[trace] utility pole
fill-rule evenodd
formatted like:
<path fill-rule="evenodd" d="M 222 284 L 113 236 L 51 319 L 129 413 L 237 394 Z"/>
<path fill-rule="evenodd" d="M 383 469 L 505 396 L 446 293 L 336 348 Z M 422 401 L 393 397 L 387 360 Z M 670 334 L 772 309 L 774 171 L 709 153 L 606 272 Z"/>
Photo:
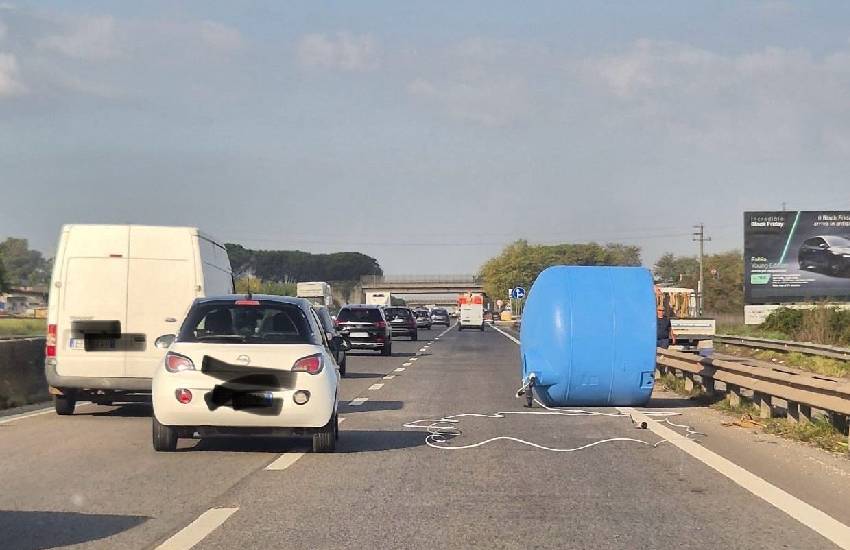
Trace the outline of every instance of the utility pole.
<path fill-rule="evenodd" d="M 703 316 L 704 297 L 704 242 L 711 242 L 711 237 L 705 237 L 704 224 L 701 223 L 693 227 L 698 231 L 693 233 L 693 238 L 692 240 L 699 243 L 699 277 L 697 293 L 697 312 L 699 317 Z"/>

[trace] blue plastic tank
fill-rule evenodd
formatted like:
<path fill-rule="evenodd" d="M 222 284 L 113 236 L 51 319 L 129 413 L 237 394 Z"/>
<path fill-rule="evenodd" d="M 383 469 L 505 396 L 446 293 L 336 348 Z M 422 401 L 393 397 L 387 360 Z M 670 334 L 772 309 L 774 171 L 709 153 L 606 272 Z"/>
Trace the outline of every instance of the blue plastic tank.
<path fill-rule="evenodd" d="M 521 355 L 524 380 L 533 372 L 536 376 L 535 393 L 546 406 L 624 406 L 645 405 L 651 397 L 656 355 L 656 325 L 655 298 L 652 276 L 645 267 L 554 266 L 542 272 L 532 286 L 522 315 L 521 334 Z"/>

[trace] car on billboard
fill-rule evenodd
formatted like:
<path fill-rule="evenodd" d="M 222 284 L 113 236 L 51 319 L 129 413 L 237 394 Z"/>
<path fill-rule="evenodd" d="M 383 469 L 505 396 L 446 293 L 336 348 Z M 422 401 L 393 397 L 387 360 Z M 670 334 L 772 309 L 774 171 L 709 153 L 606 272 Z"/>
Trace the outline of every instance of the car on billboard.
<path fill-rule="evenodd" d="M 835 276 L 845 276 L 850 275 L 850 240 L 842 236 L 830 235 L 820 235 L 805 240 L 799 248 L 798 259 L 800 269 L 814 271 Z"/>

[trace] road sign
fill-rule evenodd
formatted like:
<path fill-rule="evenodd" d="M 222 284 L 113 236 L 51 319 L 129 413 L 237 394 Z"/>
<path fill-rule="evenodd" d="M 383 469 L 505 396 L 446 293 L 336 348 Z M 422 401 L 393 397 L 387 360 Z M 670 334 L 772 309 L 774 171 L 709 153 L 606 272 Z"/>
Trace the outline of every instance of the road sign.
<path fill-rule="evenodd" d="M 503 300 L 499 299 L 497 300 L 496 301 L 496 306 L 497 308 L 501 308 L 504 304 Z"/>
<path fill-rule="evenodd" d="M 525 297 L 526 291 L 523 287 L 517 287 L 511 290 L 511 297 L 514 299 L 522 299 Z"/>

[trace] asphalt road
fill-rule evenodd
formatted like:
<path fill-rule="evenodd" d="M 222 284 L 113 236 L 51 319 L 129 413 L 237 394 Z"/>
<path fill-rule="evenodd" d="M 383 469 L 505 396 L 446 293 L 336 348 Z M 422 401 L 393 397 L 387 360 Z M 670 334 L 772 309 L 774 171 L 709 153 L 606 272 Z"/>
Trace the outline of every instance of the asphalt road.
<path fill-rule="evenodd" d="M 393 358 L 364 353 L 352 355 L 341 390 L 343 426 L 337 454 L 310 454 L 306 440 L 291 438 L 214 439 L 182 442 L 180 453 L 156 454 L 150 444 L 150 407 L 142 405 L 115 407 L 84 405 L 74 417 L 57 417 L 50 412 L 0 424 L 0 548 L 37 549 L 71 545 L 82 548 L 155 548 L 166 542 L 172 548 L 188 548 L 188 540 L 203 549 L 258 548 L 666 548 L 837 548 L 824 537 L 674 445 L 663 443 L 653 431 L 637 429 L 628 417 L 511 414 L 493 417 L 498 411 L 529 412 L 514 395 L 518 385 L 518 345 L 489 327 L 485 332 L 452 330 L 428 345 L 443 330 L 421 331 L 421 342 L 395 341 Z M 510 436 L 551 448 L 576 448 L 609 438 L 631 438 L 647 442 L 613 441 L 572 452 L 553 452 L 505 439 L 466 449 L 439 449 L 426 445 L 426 431 L 405 424 L 461 413 L 483 413 L 488 417 L 460 417 L 460 434 L 445 443 L 451 447 L 473 445 L 494 437 Z M 613 408 L 591 410 L 616 415 Z"/>

